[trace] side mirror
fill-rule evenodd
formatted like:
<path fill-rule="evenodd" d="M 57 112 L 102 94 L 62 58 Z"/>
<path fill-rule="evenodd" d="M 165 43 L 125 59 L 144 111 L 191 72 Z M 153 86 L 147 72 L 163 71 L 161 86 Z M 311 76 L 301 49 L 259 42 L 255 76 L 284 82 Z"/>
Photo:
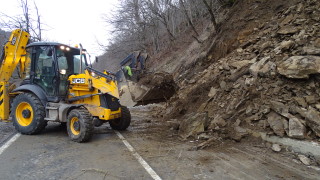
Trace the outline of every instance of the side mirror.
<path fill-rule="evenodd" d="M 95 62 L 98 63 L 98 57 L 96 56 L 95 58 Z"/>

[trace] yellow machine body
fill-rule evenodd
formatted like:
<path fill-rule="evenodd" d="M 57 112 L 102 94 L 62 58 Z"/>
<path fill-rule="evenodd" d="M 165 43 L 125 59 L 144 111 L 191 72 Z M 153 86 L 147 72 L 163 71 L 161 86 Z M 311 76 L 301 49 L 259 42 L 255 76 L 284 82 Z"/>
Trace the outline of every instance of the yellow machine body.
<path fill-rule="evenodd" d="M 81 47 L 80 49 L 59 43 L 49 42 L 35 42 L 28 44 L 30 34 L 20 29 L 13 31 L 8 41 L 5 45 L 0 61 L 0 120 L 9 121 L 10 110 L 13 124 L 17 131 L 23 134 L 36 134 L 43 130 L 49 121 L 66 123 L 69 137 L 76 142 L 85 142 L 89 140 L 93 134 L 94 127 L 101 126 L 104 122 L 108 121 L 111 127 L 116 130 L 124 130 L 130 125 L 131 119 L 131 115 L 128 108 L 120 105 L 119 94 L 115 74 L 107 71 L 101 72 L 92 68 L 87 59 L 86 51 Z M 20 83 L 17 88 L 9 84 L 16 68 L 20 78 Z"/>
<path fill-rule="evenodd" d="M 3 120 L 8 120 L 9 118 L 9 109 L 10 105 L 9 92 L 9 81 L 15 69 L 18 65 L 19 63 L 20 67 L 20 76 L 24 76 L 23 72 L 25 72 L 26 63 L 30 63 L 30 59 L 29 59 L 25 57 L 26 51 L 26 46 L 28 42 L 29 38 L 29 34 L 26 32 L 19 29 L 17 29 L 12 32 L 10 37 L 7 43 L 5 44 L 4 49 L 3 56 L 0 68 L 0 119 Z"/>
<path fill-rule="evenodd" d="M 69 82 L 68 99 L 77 98 L 71 101 L 66 100 L 66 103 L 83 106 L 90 112 L 93 117 L 96 117 L 102 120 L 109 120 L 121 117 L 121 110 L 120 106 L 115 111 L 101 106 L 101 94 L 110 94 L 113 98 L 110 99 L 118 102 L 119 96 L 117 82 L 95 74 L 85 69 L 83 73 L 69 76 L 68 80 Z M 20 29 L 13 30 L 7 43 L 5 44 L 3 54 L 0 70 L 0 119 L 5 121 L 9 119 L 10 96 L 14 97 L 20 93 L 18 92 L 13 93 L 10 91 L 14 88 L 9 86 L 9 81 L 12 76 L 15 69 L 19 66 L 19 70 L 18 72 L 21 79 L 23 79 L 26 73 L 26 68 L 30 68 L 31 62 L 31 58 L 26 56 L 26 47 L 28 43 L 30 35 L 26 32 Z M 106 72 L 104 72 L 105 75 L 110 75 Z M 65 118 L 60 121 L 65 122 Z"/>
<path fill-rule="evenodd" d="M 101 107 L 101 102 L 100 95 L 107 93 L 116 98 L 112 98 L 113 101 L 118 101 L 119 95 L 116 81 L 111 81 L 106 78 L 99 76 L 94 75 L 94 73 L 90 73 L 87 69 L 84 74 L 72 75 L 69 78 L 70 85 L 69 90 L 69 99 L 75 98 L 75 101 L 72 101 L 73 104 L 83 104 L 89 111 L 92 115 L 98 117 L 102 120 L 108 120 L 115 119 L 121 117 L 121 107 L 114 111 Z M 80 97 L 79 101 L 76 97 Z M 104 73 L 107 75 L 109 73 Z"/>

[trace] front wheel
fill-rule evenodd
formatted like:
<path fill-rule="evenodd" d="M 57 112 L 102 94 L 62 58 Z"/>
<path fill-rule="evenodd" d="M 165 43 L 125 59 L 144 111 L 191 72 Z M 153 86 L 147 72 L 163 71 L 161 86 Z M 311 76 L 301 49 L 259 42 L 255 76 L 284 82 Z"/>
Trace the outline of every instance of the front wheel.
<path fill-rule="evenodd" d="M 93 132 L 93 119 L 91 115 L 86 109 L 82 108 L 77 108 L 79 109 L 75 109 L 71 110 L 68 116 L 67 123 L 67 128 L 68 134 L 72 141 L 79 142 L 79 143 L 88 141 L 92 136 Z"/>
<path fill-rule="evenodd" d="M 25 134 L 31 135 L 32 134 L 36 134 L 43 130 L 47 124 L 47 121 L 44 120 L 46 114 L 45 113 L 45 108 L 37 96 L 33 94 L 29 93 L 22 93 L 13 99 L 11 114 L 13 119 L 13 124 L 18 132 Z"/>
<path fill-rule="evenodd" d="M 130 112 L 127 107 L 123 106 L 121 106 L 121 117 L 113 120 L 110 120 L 109 123 L 112 128 L 112 129 L 117 130 L 124 130 L 128 128 L 131 122 L 131 116 Z"/>

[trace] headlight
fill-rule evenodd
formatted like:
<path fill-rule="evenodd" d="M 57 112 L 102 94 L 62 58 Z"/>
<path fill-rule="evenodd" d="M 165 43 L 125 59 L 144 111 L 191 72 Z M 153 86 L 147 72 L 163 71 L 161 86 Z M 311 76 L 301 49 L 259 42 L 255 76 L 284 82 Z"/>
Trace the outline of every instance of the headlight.
<path fill-rule="evenodd" d="M 66 73 L 66 69 L 61 69 L 60 72 L 60 74 L 65 75 Z"/>

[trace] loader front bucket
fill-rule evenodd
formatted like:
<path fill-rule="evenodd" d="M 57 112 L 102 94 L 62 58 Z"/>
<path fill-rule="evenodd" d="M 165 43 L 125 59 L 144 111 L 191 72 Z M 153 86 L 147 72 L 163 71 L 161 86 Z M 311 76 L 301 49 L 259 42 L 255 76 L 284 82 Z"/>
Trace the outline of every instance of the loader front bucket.
<path fill-rule="evenodd" d="M 143 105 L 151 103 L 156 103 L 168 100 L 172 96 L 173 96 L 177 88 L 177 87 L 173 80 L 171 76 L 163 75 L 163 73 L 149 74 L 144 75 L 141 79 L 137 82 L 130 80 L 130 77 L 126 77 L 123 71 L 121 70 L 116 73 L 116 77 L 118 82 L 118 86 L 120 94 L 120 100 L 121 104 L 131 107 L 137 105 Z"/>

